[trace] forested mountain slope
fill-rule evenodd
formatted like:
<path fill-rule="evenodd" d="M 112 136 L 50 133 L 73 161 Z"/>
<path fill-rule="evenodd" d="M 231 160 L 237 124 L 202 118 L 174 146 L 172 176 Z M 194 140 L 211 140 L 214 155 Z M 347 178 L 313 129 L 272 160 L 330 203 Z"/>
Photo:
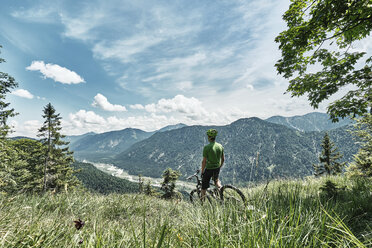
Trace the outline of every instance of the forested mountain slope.
<path fill-rule="evenodd" d="M 112 176 L 106 173 L 99 170 L 91 164 L 79 162 L 72 163 L 73 168 L 79 171 L 75 175 L 82 183 L 87 189 L 94 192 L 98 192 L 103 194 L 116 193 L 137 193 L 139 190 L 138 184 L 130 181 Z"/>

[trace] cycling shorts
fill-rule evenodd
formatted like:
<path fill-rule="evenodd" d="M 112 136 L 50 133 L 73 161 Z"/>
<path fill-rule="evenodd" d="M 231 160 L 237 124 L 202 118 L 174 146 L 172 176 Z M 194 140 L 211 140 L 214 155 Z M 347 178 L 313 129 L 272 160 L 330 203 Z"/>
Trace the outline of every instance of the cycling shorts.
<path fill-rule="evenodd" d="M 215 168 L 217 169 L 205 169 L 203 174 L 202 177 L 202 189 L 205 190 L 210 187 L 210 181 L 212 177 L 215 182 L 218 180 L 219 176 L 220 168 Z"/>

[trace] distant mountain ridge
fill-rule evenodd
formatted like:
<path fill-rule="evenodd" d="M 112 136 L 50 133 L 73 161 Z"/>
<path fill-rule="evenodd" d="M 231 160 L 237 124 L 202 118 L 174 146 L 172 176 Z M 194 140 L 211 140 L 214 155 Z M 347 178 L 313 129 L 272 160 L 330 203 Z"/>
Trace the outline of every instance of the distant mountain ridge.
<path fill-rule="evenodd" d="M 74 151 L 74 156 L 79 159 L 83 159 L 87 158 L 91 159 L 98 160 L 111 157 L 116 154 L 125 150 L 135 143 L 145 139 L 149 137 L 154 133 L 150 132 L 146 132 L 139 129 L 127 128 L 126 129 L 117 131 L 106 132 L 100 134 L 88 135 L 76 141 L 71 143 L 70 149 Z"/>
<path fill-rule="evenodd" d="M 160 129 L 157 131 L 154 132 L 163 132 L 172 130 L 177 129 L 184 127 L 185 127 L 188 125 L 181 123 L 173 125 L 169 125 Z"/>
<path fill-rule="evenodd" d="M 122 130 L 106 132 L 98 134 L 94 133 L 89 133 L 78 136 L 67 136 L 65 140 L 70 141 L 70 150 L 74 150 L 74 157 L 80 160 L 86 159 L 104 162 L 108 159 L 119 153 L 124 151 L 132 145 L 140 141 L 145 139 L 158 132 L 164 132 L 188 126 L 184 124 L 180 123 L 175 125 L 170 125 L 156 131 L 152 132 L 147 132 L 139 129 L 131 128 L 127 128 Z"/>
<path fill-rule="evenodd" d="M 67 136 L 63 139 L 68 142 L 73 143 L 85 137 L 93 135 L 95 135 L 97 134 L 93 132 L 89 132 L 81 135 L 75 135 Z"/>
<path fill-rule="evenodd" d="M 340 119 L 339 122 L 334 123 L 330 120 L 329 115 L 325 113 L 314 112 L 310 113 L 300 116 L 287 117 L 279 116 L 274 116 L 265 120 L 274 123 L 279 124 L 301 131 L 326 131 L 338 128 L 352 123 L 351 119 Z"/>

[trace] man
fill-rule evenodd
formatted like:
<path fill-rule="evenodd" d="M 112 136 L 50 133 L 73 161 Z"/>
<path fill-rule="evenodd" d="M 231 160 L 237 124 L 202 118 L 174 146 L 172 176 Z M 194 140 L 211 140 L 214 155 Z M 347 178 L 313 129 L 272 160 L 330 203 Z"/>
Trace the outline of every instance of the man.
<path fill-rule="evenodd" d="M 201 198 L 203 201 L 206 194 L 206 191 L 209 186 L 210 179 L 213 178 L 215 184 L 219 189 L 222 187 L 219 179 L 219 175 L 220 169 L 224 162 L 224 150 L 223 146 L 215 141 L 218 132 L 214 128 L 207 131 L 208 140 L 210 143 L 204 147 L 203 152 L 203 158 L 201 171 L 202 175 L 202 183 Z"/>

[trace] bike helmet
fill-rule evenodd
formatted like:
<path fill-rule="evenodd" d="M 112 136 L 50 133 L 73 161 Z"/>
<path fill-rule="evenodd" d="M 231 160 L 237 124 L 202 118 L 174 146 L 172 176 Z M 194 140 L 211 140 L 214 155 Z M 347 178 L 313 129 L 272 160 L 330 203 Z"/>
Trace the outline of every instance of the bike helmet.
<path fill-rule="evenodd" d="M 213 129 L 209 129 L 206 134 L 207 134 L 207 136 L 214 138 L 216 137 L 218 132 L 216 131 L 218 130 Z"/>

